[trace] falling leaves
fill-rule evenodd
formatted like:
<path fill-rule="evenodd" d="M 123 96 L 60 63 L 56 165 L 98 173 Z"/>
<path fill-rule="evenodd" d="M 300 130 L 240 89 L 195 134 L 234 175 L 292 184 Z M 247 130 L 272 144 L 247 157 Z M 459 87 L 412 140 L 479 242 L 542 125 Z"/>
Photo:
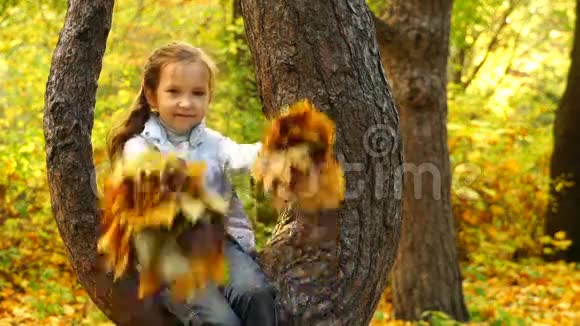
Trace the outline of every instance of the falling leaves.
<path fill-rule="evenodd" d="M 223 243 L 225 235 L 225 215 L 230 205 L 217 195 L 206 191 L 203 179 L 206 168 L 205 162 L 186 162 L 171 154 L 162 154 L 154 149 L 137 156 L 125 158 L 116 162 L 110 175 L 106 178 L 102 200 L 102 220 L 103 232 L 98 242 L 98 251 L 104 255 L 106 268 L 114 270 L 114 280 L 121 277 L 129 268 L 132 257 L 136 257 L 140 270 L 139 298 L 154 294 L 165 283 L 170 284 L 175 300 L 184 300 L 194 295 L 196 290 L 204 287 L 209 280 L 222 283 L 225 273 L 225 263 L 223 253 Z"/>
<path fill-rule="evenodd" d="M 264 146 L 252 170 L 253 177 L 263 185 L 265 191 L 272 193 L 274 207 L 280 208 L 295 203 L 303 209 L 313 211 L 338 207 L 344 197 L 345 185 L 343 171 L 341 167 L 335 159 L 333 150 L 335 130 L 334 123 L 326 115 L 318 111 L 308 100 L 302 100 L 291 106 L 287 112 L 283 113 L 273 121 L 264 138 Z"/>

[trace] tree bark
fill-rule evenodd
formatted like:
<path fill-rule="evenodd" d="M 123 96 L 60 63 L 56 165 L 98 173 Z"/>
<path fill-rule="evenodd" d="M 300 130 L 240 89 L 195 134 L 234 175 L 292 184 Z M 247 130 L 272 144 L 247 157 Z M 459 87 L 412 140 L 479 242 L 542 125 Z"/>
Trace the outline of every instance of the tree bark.
<path fill-rule="evenodd" d="M 233 0 L 233 16 L 234 20 L 240 17 L 242 17 L 241 4 L 241 0 Z"/>
<path fill-rule="evenodd" d="M 451 73 L 451 82 L 457 85 L 462 85 L 462 79 L 464 71 L 467 49 L 465 48 L 460 48 L 456 56 L 452 57 L 452 63 L 453 65 Z"/>
<path fill-rule="evenodd" d="M 93 301 L 111 320 L 120 325 L 170 325 L 171 318 L 164 316 L 156 302 L 137 300 L 137 282 L 134 274 L 113 284 L 111 274 L 105 273 L 100 264 L 96 248 L 99 211 L 97 203 L 95 181 L 95 168 L 93 163 L 91 137 L 93 122 L 97 82 L 102 66 L 102 61 L 110 28 L 114 3 L 113 0 L 93 0 L 89 1 L 70 1 L 64 25 L 53 58 L 45 96 L 44 129 L 46 149 L 47 174 L 53 212 L 75 274 Z"/>
<path fill-rule="evenodd" d="M 557 110 L 553 133 L 554 137 L 554 148 L 551 160 L 551 193 L 552 199 L 547 213 L 546 226 L 546 233 L 552 235 L 559 231 L 565 231 L 572 244 L 568 249 L 551 257 L 571 261 L 580 262 L 580 104 L 577 99 L 580 91 L 580 18 L 580 0 L 576 5 L 576 22 L 573 49 L 571 55 L 571 63 L 566 88 Z M 567 184 L 558 192 L 556 185 L 563 179 Z"/>
<path fill-rule="evenodd" d="M 320 217 L 321 225 L 331 219 L 338 218 L 338 239 L 320 239 L 315 242 L 308 241 L 317 233 L 299 216 L 300 212 L 292 212 L 280 221 L 268 245 L 260 255 L 264 269 L 279 290 L 280 310 L 283 325 L 368 325 L 386 283 L 387 275 L 392 265 L 399 235 L 401 176 L 397 175 L 402 164 L 398 126 L 398 117 L 382 67 L 373 28 L 373 17 L 363 0 L 334 1 L 286 0 L 263 1 L 257 0 L 242 0 L 242 12 L 245 19 L 246 30 L 255 65 L 257 82 L 266 116 L 272 117 L 279 113 L 280 108 L 302 98 L 309 98 L 323 111 L 335 120 L 337 127 L 336 151 L 346 170 L 348 197 L 340 210 L 324 214 Z"/>
<path fill-rule="evenodd" d="M 371 14 L 363 1 L 269 1 L 248 0 L 242 3 L 248 37 L 257 69 L 258 84 L 264 103 L 264 112 L 271 117 L 284 105 L 308 97 L 337 122 L 336 150 L 346 172 L 347 198 L 342 208 L 313 216 L 295 210 L 282 215 L 270 243 L 259 255 L 264 268 L 278 290 L 280 325 L 366 325 L 371 319 L 393 263 L 400 233 L 402 176 L 400 169 L 402 163 L 401 142 L 398 127 L 399 120 L 382 68 L 373 29 Z M 136 299 L 137 285 L 134 274 L 116 283 L 99 268 L 96 247 L 99 212 L 96 199 L 91 140 L 96 89 L 112 15 L 113 0 L 71 1 L 64 27 L 54 55 L 45 98 L 45 132 L 49 186 L 55 218 L 77 277 L 95 303 L 118 325 L 168 325 L 175 320 L 164 314 L 157 301 Z"/>
<path fill-rule="evenodd" d="M 457 320 L 466 321 L 468 317 L 462 290 L 462 283 L 457 254 L 454 224 L 450 199 L 450 188 L 451 182 L 449 156 L 447 141 L 447 112 L 446 77 L 452 0 L 440 1 L 392 0 L 389 15 L 385 22 L 390 35 L 386 38 L 379 36 L 383 63 L 392 83 L 401 118 L 405 172 L 411 172 L 412 177 L 407 176 L 404 183 L 403 210 L 404 222 L 399 250 L 393 271 L 393 297 L 396 319 L 419 320 L 425 311 L 432 310 L 443 311 Z"/>

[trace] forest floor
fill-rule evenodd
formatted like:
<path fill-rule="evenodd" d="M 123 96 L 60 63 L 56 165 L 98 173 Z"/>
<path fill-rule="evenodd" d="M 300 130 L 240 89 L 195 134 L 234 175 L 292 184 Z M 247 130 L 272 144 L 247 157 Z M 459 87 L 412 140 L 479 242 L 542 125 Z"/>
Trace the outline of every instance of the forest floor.
<path fill-rule="evenodd" d="M 84 290 L 79 286 L 67 260 L 63 244 L 55 233 L 20 230 L 0 238 L 0 326 L 36 324 L 45 325 L 112 325 L 88 298 Z M 559 262 L 547 263 L 543 261 L 531 259 L 519 262 L 501 261 L 491 259 L 478 265 L 462 265 L 463 284 L 465 299 L 471 318 L 471 325 L 580 325 L 580 264 Z M 386 288 L 370 325 L 405 325 L 410 323 L 392 320 L 393 312 L 390 289 Z M 454 325 L 442 314 L 435 314 L 433 318 L 440 325 Z M 18 237 L 10 236 L 19 233 Z"/>
<path fill-rule="evenodd" d="M 529 260 L 516 263 L 508 261 L 491 261 L 487 264 L 462 266 L 463 286 L 465 301 L 471 318 L 470 325 L 580 325 L 580 264 L 560 262 L 547 263 L 540 260 Z M 392 321 L 393 309 L 390 288 L 387 288 L 380 301 L 371 325 L 375 326 L 384 325 L 412 325 L 401 321 Z M 452 325 L 456 324 L 441 314 L 433 317 L 442 323 L 432 323 L 438 325 Z"/>

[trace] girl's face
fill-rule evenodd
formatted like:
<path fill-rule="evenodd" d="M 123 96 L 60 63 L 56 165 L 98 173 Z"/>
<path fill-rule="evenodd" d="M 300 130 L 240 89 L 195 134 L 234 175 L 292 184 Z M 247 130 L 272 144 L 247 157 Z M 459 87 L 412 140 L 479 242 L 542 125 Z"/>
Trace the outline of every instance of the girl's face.
<path fill-rule="evenodd" d="M 146 96 L 150 106 L 157 109 L 161 120 L 167 125 L 179 133 L 184 133 L 189 131 L 193 127 L 201 122 L 204 118 L 210 102 L 210 92 L 209 87 L 210 75 L 208 69 L 202 62 L 197 61 L 195 62 L 178 62 L 167 64 L 161 68 L 159 84 L 156 90 L 153 92 L 146 90 Z"/>

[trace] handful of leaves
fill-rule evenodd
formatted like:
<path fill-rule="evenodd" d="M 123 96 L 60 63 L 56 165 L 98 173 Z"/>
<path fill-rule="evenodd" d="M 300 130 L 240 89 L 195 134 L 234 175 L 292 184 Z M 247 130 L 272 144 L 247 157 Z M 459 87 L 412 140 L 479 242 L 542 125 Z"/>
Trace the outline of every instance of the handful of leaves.
<path fill-rule="evenodd" d="M 203 178 L 206 168 L 205 162 L 193 162 L 187 163 L 173 155 L 164 155 L 157 151 L 150 150 L 139 156 L 118 161 L 105 181 L 104 189 L 102 224 L 104 232 L 98 242 L 98 252 L 104 254 L 106 267 L 114 272 L 115 281 L 125 273 L 133 256 L 140 265 L 140 277 L 139 294 L 140 298 L 153 294 L 163 285 L 169 285 L 175 300 L 183 300 L 192 296 L 210 280 L 219 283 L 224 281 L 226 272 L 223 245 L 225 238 L 225 215 L 228 209 L 228 203 L 219 196 L 207 192 L 204 188 Z"/>
<path fill-rule="evenodd" d="M 297 203 L 301 209 L 312 211 L 339 207 L 344 197 L 345 187 L 343 170 L 335 159 L 333 150 L 335 129 L 334 122 L 323 113 L 319 111 L 307 100 L 302 100 L 291 106 L 287 112 L 274 119 L 263 141 L 264 145 L 253 167 L 252 174 L 255 180 L 263 185 L 265 191 L 272 193 L 273 201 L 273 206 L 279 209 L 291 203 Z"/>

